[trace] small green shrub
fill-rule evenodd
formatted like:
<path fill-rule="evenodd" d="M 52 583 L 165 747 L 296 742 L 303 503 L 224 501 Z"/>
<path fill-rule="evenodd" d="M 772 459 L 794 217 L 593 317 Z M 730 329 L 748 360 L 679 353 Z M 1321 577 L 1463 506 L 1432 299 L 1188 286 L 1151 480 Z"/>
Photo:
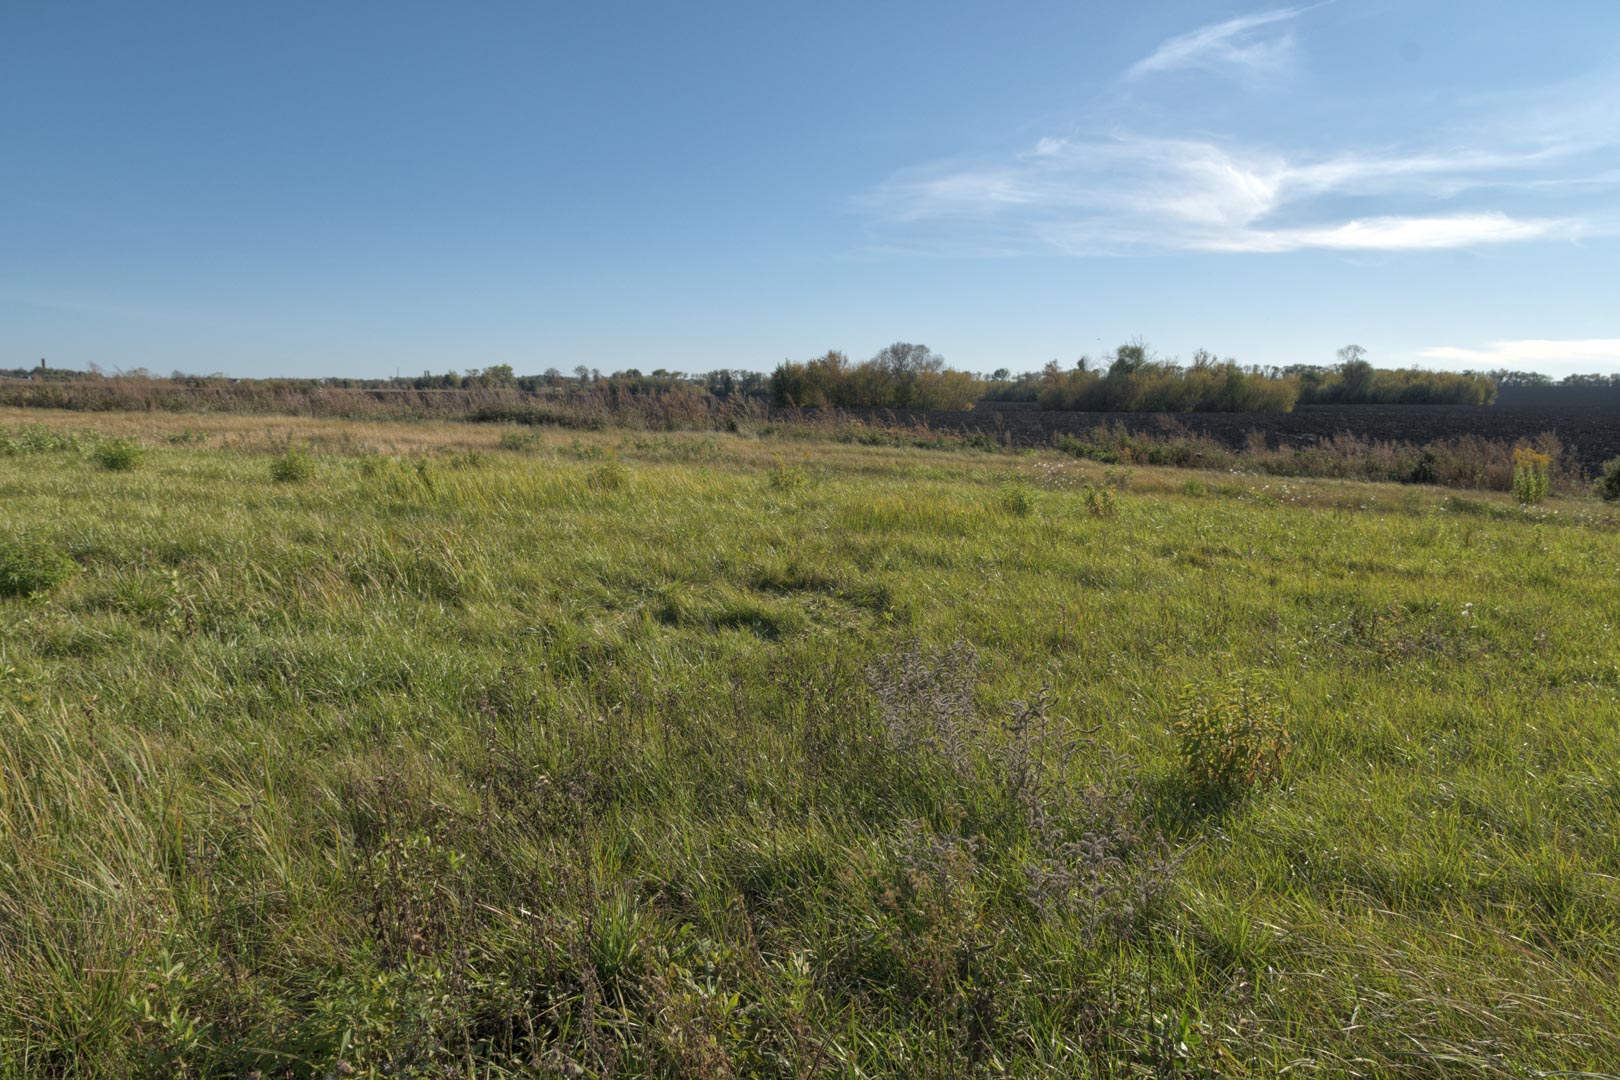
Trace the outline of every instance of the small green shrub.
<path fill-rule="evenodd" d="M 1059 451 L 1074 457 L 1095 461 L 1106 464 L 1118 464 L 1121 460 L 1120 454 L 1113 448 L 1099 443 L 1089 442 L 1069 435 L 1061 435 L 1056 438 L 1054 445 Z"/>
<path fill-rule="evenodd" d="M 1514 468 L 1512 480 L 1512 490 L 1516 499 L 1523 505 L 1533 505 L 1542 502 L 1550 490 L 1551 456 L 1524 446 L 1514 450 Z"/>
<path fill-rule="evenodd" d="M 629 478 L 629 469 L 621 462 L 612 458 L 595 463 L 586 473 L 586 484 L 592 491 L 605 492 L 618 491 L 627 485 Z"/>
<path fill-rule="evenodd" d="M 145 459 L 145 449 L 132 440 L 119 438 L 104 440 L 96 444 L 91 453 L 92 460 L 102 468 L 112 471 L 130 471 L 139 467 Z"/>
<path fill-rule="evenodd" d="M 809 483 L 809 472 L 802 465 L 790 465 L 777 458 L 772 464 L 768 479 L 769 486 L 775 490 L 788 491 L 799 490 Z"/>
<path fill-rule="evenodd" d="M 1087 512 L 1093 517 L 1115 517 L 1118 512 L 1118 501 L 1113 487 L 1088 483 L 1082 491 L 1082 501 Z"/>
<path fill-rule="evenodd" d="M 293 483 L 305 481 L 313 476 L 315 468 L 312 456 L 306 450 L 296 447 L 288 446 L 283 453 L 272 459 L 269 468 L 270 478 L 279 483 Z"/>
<path fill-rule="evenodd" d="M 1033 488 L 1023 480 L 1008 480 L 1000 486 L 997 493 L 997 504 L 1002 512 L 1015 516 L 1027 516 L 1035 510 L 1037 495 Z"/>
<path fill-rule="evenodd" d="M 997 453 L 1001 448 L 993 438 L 986 434 L 975 432 L 965 436 L 962 441 L 963 449 L 970 449 L 990 453 Z"/>
<path fill-rule="evenodd" d="M 0 597 L 32 596 L 49 590 L 67 579 L 76 569 L 74 562 L 51 545 L 38 538 L 25 534 L 0 540 Z"/>
<path fill-rule="evenodd" d="M 1620 500 L 1620 456 L 1604 463 L 1595 486 L 1598 494 L 1606 501 Z"/>
<path fill-rule="evenodd" d="M 501 433 L 498 445 L 501 450 L 516 452 L 532 452 L 540 447 L 541 441 L 539 433 L 531 429 L 513 427 L 506 430 Z"/>
<path fill-rule="evenodd" d="M 1240 677 L 1186 690 L 1174 724 L 1188 780 L 1199 790 L 1231 795 L 1273 782 L 1290 747 L 1289 735 L 1274 699 L 1265 688 Z"/>

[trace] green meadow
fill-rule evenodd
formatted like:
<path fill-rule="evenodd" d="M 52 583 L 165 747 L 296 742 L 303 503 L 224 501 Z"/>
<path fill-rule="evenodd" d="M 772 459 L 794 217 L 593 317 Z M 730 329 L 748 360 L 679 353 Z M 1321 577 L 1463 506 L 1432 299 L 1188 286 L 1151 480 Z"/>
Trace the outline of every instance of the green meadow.
<path fill-rule="evenodd" d="M 749 434 L 660 434 L 230 417 L 89 416 L 31 410 L 0 415 L 0 1068 L 5 1076 L 462 1077 L 1524 1077 L 1620 1075 L 1620 513 L 1593 498 L 1519 507 L 1508 495 L 1101 464 L 1053 455 L 867 446 Z"/>

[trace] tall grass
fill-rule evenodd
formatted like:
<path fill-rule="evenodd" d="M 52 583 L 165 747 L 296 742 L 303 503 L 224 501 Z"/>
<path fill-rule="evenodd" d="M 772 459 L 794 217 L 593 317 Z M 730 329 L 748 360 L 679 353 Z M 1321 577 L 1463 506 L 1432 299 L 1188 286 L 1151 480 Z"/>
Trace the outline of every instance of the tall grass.
<path fill-rule="evenodd" d="M 208 420 L 207 442 L 166 440 L 197 417 L 141 419 L 145 467 L 106 472 L 75 447 L 131 431 L 127 417 L 48 417 L 64 445 L 0 459 L 0 536 L 27 535 L 78 569 L 32 595 L 0 599 L 0 1066 L 14 1076 L 1012 1076 L 1541 1075 L 1612 1072 L 1620 957 L 1620 670 L 1612 650 L 1614 510 L 1593 499 L 1520 507 L 1510 499 L 1361 483 L 1167 472 L 1156 467 L 806 440 L 788 467 L 771 439 L 537 429 L 519 453 L 495 453 L 501 429 L 450 426 Z M 1264 742 L 1230 758 L 1242 797 L 1214 797 L 1175 727 L 1192 701 L 1224 731 L 1266 731 L 1222 687 L 1266 685 L 1265 717 L 1286 718 L 1291 752 L 1266 783 L 1246 783 Z M 315 475 L 283 485 L 266 468 L 289 438 L 324 448 Z M 1116 493 L 1110 517 L 1087 512 L 1087 488 Z"/>

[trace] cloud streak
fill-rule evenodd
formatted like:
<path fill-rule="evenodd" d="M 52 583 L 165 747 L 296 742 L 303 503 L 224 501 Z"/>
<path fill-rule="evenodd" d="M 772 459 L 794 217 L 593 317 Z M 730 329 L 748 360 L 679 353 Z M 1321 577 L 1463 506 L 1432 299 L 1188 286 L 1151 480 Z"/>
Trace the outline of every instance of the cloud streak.
<path fill-rule="evenodd" d="M 1255 71 L 1279 70 L 1290 61 L 1295 45 L 1293 33 L 1287 32 L 1268 38 L 1257 32 L 1291 21 L 1310 9 L 1306 7 L 1292 7 L 1259 12 L 1208 25 L 1163 41 L 1153 53 L 1132 65 L 1125 73 L 1126 80 L 1138 79 L 1152 74 L 1188 68 L 1210 69 L 1224 66 Z"/>
<path fill-rule="evenodd" d="M 1041 139 L 1027 151 L 1001 163 L 929 166 L 900 173 L 867 195 L 864 205 L 880 219 L 898 226 L 995 233 L 997 251 L 1005 254 L 1010 238 L 1021 237 L 1024 250 L 1084 254 L 1120 254 L 1144 250 L 1277 253 L 1314 249 L 1364 252 L 1434 250 L 1579 235 L 1580 223 L 1559 217 L 1519 217 L 1494 209 L 1419 213 L 1404 205 L 1379 212 L 1329 216 L 1328 210 L 1352 201 L 1373 206 L 1423 199 L 1438 201 L 1521 174 L 1557 154 L 1544 149 L 1518 153 L 1489 153 L 1472 150 L 1396 155 L 1341 154 L 1321 159 L 1296 158 L 1274 152 L 1224 146 L 1210 140 L 1127 137 L 1104 140 Z"/>
<path fill-rule="evenodd" d="M 1219 251 L 1275 253 L 1315 248 L 1344 251 L 1405 251 L 1438 250 L 1545 238 L 1572 232 L 1571 224 L 1554 219 L 1518 219 L 1496 212 L 1475 214 L 1416 216 L 1392 216 L 1356 219 L 1334 226 L 1277 230 L 1248 230 L 1233 239 L 1213 242 L 1206 250 Z"/>
<path fill-rule="evenodd" d="M 1604 201 L 1620 182 L 1614 163 L 1620 125 L 1593 103 L 1620 104 L 1620 88 L 1578 81 L 1535 94 L 1532 108 L 1495 99 L 1448 120 L 1444 132 L 1406 131 L 1399 140 L 1363 147 L 1321 145 L 1321 133 L 1308 125 L 1299 136 L 1315 144 L 1290 147 L 1207 133 L 1186 134 L 1157 125 L 1189 122 L 1199 103 L 1178 96 L 1173 111 L 1138 93 L 1120 93 L 1121 83 L 1180 69 L 1273 68 L 1291 48 L 1301 17 L 1325 4 L 1261 10 L 1170 38 L 1129 68 L 1088 111 L 1093 134 L 1045 135 L 1015 151 L 938 161 L 900 170 L 856 199 L 872 223 L 872 250 L 1002 256 L 1014 254 L 1119 255 L 1173 251 L 1274 254 L 1315 250 L 1353 253 L 1439 251 L 1615 234 L 1620 222 Z"/>
<path fill-rule="evenodd" d="M 1527 339 L 1495 341 L 1485 348 L 1433 347 L 1421 350 L 1419 355 L 1425 359 L 1483 370 L 1531 368 L 1545 371 L 1551 369 L 1564 374 L 1584 373 L 1601 368 L 1620 369 L 1620 338 L 1603 339 Z"/>

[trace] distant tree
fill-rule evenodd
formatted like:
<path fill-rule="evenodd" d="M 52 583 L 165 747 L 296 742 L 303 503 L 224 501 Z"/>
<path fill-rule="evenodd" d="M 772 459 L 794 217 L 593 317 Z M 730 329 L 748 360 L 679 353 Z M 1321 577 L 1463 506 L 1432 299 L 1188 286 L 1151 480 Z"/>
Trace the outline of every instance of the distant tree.
<path fill-rule="evenodd" d="M 1372 364 L 1365 359 L 1366 350 L 1354 344 L 1341 347 L 1337 352 L 1338 363 L 1337 367 L 1338 381 L 1334 394 L 1341 402 L 1365 402 L 1370 398 L 1375 374 Z"/>
<path fill-rule="evenodd" d="M 705 376 L 703 380 L 704 384 L 709 391 L 719 397 L 728 398 L 733 394 L 737 382 L 730 370 L 718 370 Z"/>
<path fill-rule="evenodd" d="M 510 364 L 499 364 L 482 369 L 470 368 L 462 382 L 465 387 L 490 388 L 499 388 L 515 386 L 518 380 Z"/>
<path fill-rule="evenodd" d="M 1140 370 L 1150 362 L 1149 347 L 1140 339 L 1136 339 L 1131 342 L 1120 346 L 1115 351 L 1108 373 L 1111 377 L 1117 373 L 1121 375 L 1130 375 Z"/>

